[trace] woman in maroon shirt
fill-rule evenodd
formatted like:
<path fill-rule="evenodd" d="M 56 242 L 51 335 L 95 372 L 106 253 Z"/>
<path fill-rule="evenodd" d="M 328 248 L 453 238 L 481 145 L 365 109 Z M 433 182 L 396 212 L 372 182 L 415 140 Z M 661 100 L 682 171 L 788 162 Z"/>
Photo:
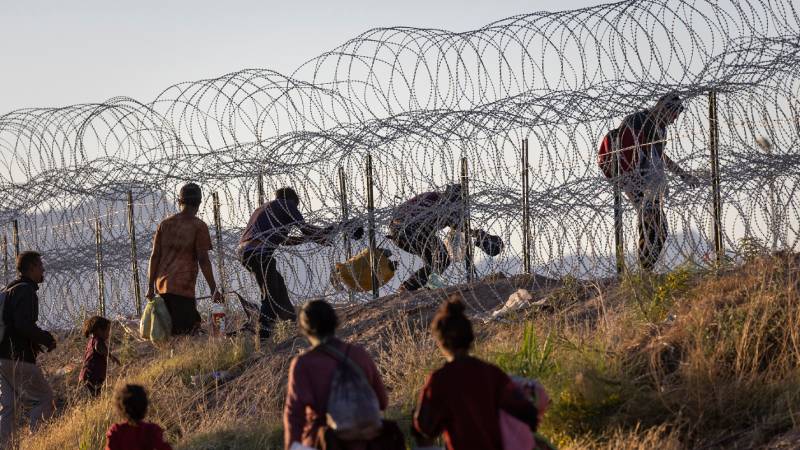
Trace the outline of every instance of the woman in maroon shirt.
<path fill-rule="evenodd" d="M 469 350 L 474 339 L 471 323 L 464 313 L 464 305 L 459 294 L 453 294 L 440 308 L 432 322 L 432 332 L 447 361 L 445 365 L 431 374 L 421 393 L 418 406 L 414 416 L 414 426 L 418 442 L 423 445 L 443 433 L 448 450 L 504 450 L 499 423 L 499 413 L 501 409 L 527 424 L 535 431 L 537 424 L 537 410 L 506 374 L 499 368 L 469 355 Z"/>
<path fill-rule="evenodd" d="M 326 423 L 327 406 L 334 373 L 340 363 L 325 352 L 314 349 L 322 343 L 332 346 L 356 363 L 362 370 L 368 382 L 373 388 L 382 412 L 387 407 L 388 397 L 376 365 L 364 348 L 359 345 L 346 343 L 333 336 L 338 323 L 335 312 L 330 304 L 321 300 L 315 300 L 306 304 L 301 311 L 299 321 L 300 328 L 313 347 L 293 359 L 290 365 L 286 399 L 283 416 L 285 449 L 289 449 L 294 441 L 317 449 L 321 444 L 319 437 L 320 430 Z M 348 442 L 347 450 L 356 450 L 388 447 L 380 447 L 378 442 L 353 442 Z M 384 429 L 388 425 L 384 421 Z"/>

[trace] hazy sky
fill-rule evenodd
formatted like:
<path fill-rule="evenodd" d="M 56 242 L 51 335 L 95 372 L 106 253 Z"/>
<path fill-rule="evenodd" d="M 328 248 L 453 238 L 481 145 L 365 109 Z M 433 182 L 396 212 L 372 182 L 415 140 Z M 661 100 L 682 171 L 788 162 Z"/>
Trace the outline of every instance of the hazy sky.
<path fill-rule="evenodd" d="M 359 0 L 252 1 L 242 0 L 212 1 L 202 0 L 117 2 L 88 0 L 67 2 L 54 0 L 17 2 L 0 0 L 0 48 L 2 52 L 0 71 L 0 114 L 23 107 L 52 106 L 101 101 L 120 95 L 148 101 L 172 83 L 211 77 L 245 68 L 269 68 L 288 74 L 303 62 L 371 28 L 398 25 L 441 28 L 457 31 L 469 30 L 508 16 L 548 9 L 572 9 L 605 2 L 596 0 L 562 0 L 558 3 L 517 0 L 406 0 L 394 2 Z"/>

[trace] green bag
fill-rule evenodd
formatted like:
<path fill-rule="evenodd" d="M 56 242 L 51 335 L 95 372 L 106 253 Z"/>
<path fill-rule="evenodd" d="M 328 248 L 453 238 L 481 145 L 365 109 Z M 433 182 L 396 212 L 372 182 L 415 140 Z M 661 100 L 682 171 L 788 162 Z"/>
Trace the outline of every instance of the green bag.
<path fill-rule="evenodd" d="M 164 301 L 160 296 L 156 296 L 149 300 L 145 308 L 141 318 L 139 331 L 142 338 L 150 340 L 153 342 L 160 342 L 169 338 L 171 334 L 172 324 L 171 317 Z"/>

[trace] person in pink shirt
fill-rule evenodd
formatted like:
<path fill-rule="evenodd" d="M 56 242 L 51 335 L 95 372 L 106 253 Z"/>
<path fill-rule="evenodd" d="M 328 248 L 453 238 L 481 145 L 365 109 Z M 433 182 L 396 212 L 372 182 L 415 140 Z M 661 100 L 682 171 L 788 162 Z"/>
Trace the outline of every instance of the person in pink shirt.
<path fill-rule="evenodd" d="M 374 361 L 362 346 L 343 342 L 334 336 L 338 323 L 338 319 L 332 305 L 319 299 L 305 304 L 300 313 L 299 324 L 301 331 L 311 343 L 311 348 L 294 358 L 290 364 L 287 391 L 283 415 L 285 449 L 289 450 L 294 442 L 310 447 L 319 448 L 323 445 L 320 434 L 326 423 L 327 404 L 331 389 L 333 376 L 339 362 L 328 354 L 315 348 L 323 343 L 332 346 L 356 363 L 362 370 L 368 382 L 374 389 L 381 411 L 387 407 L 388 399 L 386 390 Z M 375 448 L 371 443 L 351 441 L 346 444 L 347 450 L 359 450 Z"/>

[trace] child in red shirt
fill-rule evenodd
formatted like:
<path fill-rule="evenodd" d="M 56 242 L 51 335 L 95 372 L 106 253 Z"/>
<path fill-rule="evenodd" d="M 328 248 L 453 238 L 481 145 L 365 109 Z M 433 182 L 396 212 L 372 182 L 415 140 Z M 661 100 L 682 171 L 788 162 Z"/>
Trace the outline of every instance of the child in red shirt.
<path fill-rule="evenodd" d="M 84 322 L 83 332 L 85 337 L 89 338 L 85 352 L 82 369 L 80 373 L 79 380 L 87 389 L 94 398 L 99 395 L 106 378 L 107 370 L 107 362 L 109 358 L 119 365 L 119 360 L 115 357 L 109 354 L 107 342 L 110 337 L 111 329 L 111 322 L 106 318 L 99 316 L 93 316 Z"/>
<path fill-rule="evenodd" d="M 163 429 L 158 425 L 144 421 L 148 405 L 146 390 L 140 385 L 127 384 L 116 393 L 115 404 L 120 414 L 125 418 L 125 422 L 113 424 L 107 432 L 107 438 L 105 450 L 172 450 L 171 446 L 163 440 Z"/>
<path fill-rule="evenodd" d="M 412 432 L 420 445 L 430 445 L 435 437 L 444 434 L 447 450 L 504 450 L 499 418 L 500 409 L 528 425 L 533 432 L 538 424 L 538 412 L 535 406 L 500 368 L 469 355 L 469 350 L 474 339 L 471 323 L 464 313 L 465 308 L 459 294 L 453 294 L 440 308 L 432 323 L 432 331 L 447 363 L 430 375 L 422 391 L 414 417 Z"/>

